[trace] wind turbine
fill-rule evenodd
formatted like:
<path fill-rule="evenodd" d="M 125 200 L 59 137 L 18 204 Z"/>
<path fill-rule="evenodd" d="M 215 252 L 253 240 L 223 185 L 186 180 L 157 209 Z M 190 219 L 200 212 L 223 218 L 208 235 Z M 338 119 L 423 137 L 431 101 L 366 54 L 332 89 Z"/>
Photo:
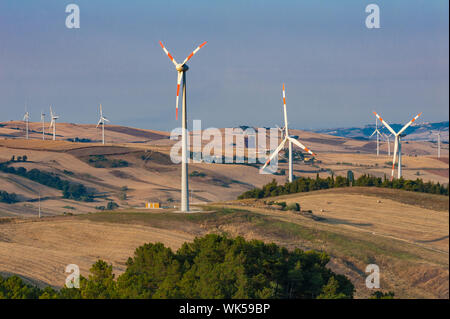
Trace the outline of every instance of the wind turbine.
<path fill-rule="evenodd" d="M 29 123 L 30 115 L 28 111 L 26 110 L 25 114 L 23 118 L 24 122 L 25 120 L 26 126 L 26 138 L 28 141 L 29 137 Z"/>
<path fill-rule="evenodd" d="M 160 44 L 162 48 L 174 65 L 178 73 L 177 84 L 176 111 L 176 118 L 178 121 L 178 105 L 179 99 L 180 85 L 181 79 L 183 80 L 182 89 L 183 94 L 182 107 L 182 166 L 181 189 L 181 211 L 185 212 L 189 212 L 188 183 L 188 170 L 187 147 L 187 127 L 186 94 L 186 71 L 190 68 L 185 64 L 208 42 L 204 42 L 199 46 L 185 59 L 183 63 L 179 64 L 176 61 L 173 57 L 164 46 L 160 40 Z"/>
<path fill-rule="evenodd" d="M 382 133 L 386 140 L 387 140 L 388 148 L 388 155 L 389 157 L 391 153 L 390 150 L 390 138 L 392 135 L 393 134 L 388 134 L 390 135 L 383 133 Z"/>
<path fill-rule="evenodd" d="M 398 152 L 398 178 L 400 179 L 402 175 L 402 165 L 401 161 L 402 157 L 401 152 L 401 138 L 407 135 L 402 133 L 423 113 L 420 113 L 417 115 L 397 132 L 396 132 L 390 127 L 388 123 L 383 120 L 376 112 L 373 112 L 376 116 L 383 124 L 392 134 L 395 138 L 394 151 L 392 165 L 391 179 L 392 181 L 394 177 L 395 165 L 396 158 Z"/>
<path fill-rule="evenodd" d="M 45 140 L 45 113 L 41 112 L 41 116 L 42 130 L 42 140 Z"/>
<path fill-rule="evenodd" d="M 60 117 L 53 113 L 51 106 L 50 105 L 50 110 L 51 122 L 49 127 L 53 127 L 53 140 L 56 140 L 56 120 Z"/>
<path fill-rule="evenodd" d="M 379 156 L 379 137 L 381 134 L 379 130 L 378 129 L 378 120 L 376 117 L 376 127 L 374 131 L 370 136 L 369 138 L 372 137 L 376 132 L 377 136 L 376 136 L 377 138 L 377 156 Z"/>
<path fill-rule="evenodd" d="M 436 135 L 437 135 L 438 143 L 438 153 L 437 157 L 440 158 L 441 148 L 441 133 L 439 129 L 437 133 L 432 133 Z"/>
<path fill-rule="evenodd" d="M 270 162 L 279 152 L 284 146 L 288 141 L 289 153 L 289 182 L 293 182 L 293 173 L 292 150 L 292 143 L 293 143 L 315 157 L 316 154 L 311 151 L 292 136 L 289 135 L 287 113 L 286 102 L 285 87 L 283 83 L 283 88 L 282 92 L 283 102 L 284 120 L 285 124 L 283 128 L 278 128 L 282 133 L 283 139 L 275 151 L 271 154 L 269 158 L 264 165 L 261 170 L 264 170 L 265 168 Z"/>
<path fill-rule="evenodd" d="M 104 129 L 105 121 L 107 122 L 111 122 L 108 119 L 103 116 L 102 110 L 102 106 L 100 103 L 100 118 L 98 123 L 96 127 L 98 128 L 99 125 L 102 125 L 102 143 L 104 146 L 105 142 L 105 138 Z"/>

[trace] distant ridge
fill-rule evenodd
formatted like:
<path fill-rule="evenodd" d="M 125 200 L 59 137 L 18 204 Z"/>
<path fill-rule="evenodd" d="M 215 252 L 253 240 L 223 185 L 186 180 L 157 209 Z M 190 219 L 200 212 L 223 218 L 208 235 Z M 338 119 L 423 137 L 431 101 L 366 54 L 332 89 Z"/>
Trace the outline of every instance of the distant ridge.
<path fill-rule="evenodd" d="M 437 137 L 434 133 L 441 131 L 441 141 L 448 143 L 449 141 L 449 121 L 443 121 L 445 122 L 429 123 L 425 122 L 412 125 L 406 130 L 406 135 L 405 140 L 426 141 L 437 141 Z M 368 140 L 375 128 L 374 124 L 361 127 L 334 128 L 328 129 L 309 130 L 312 132 L 326 134 L 336 136 L 356 139 L 361 140 Z M 390 124 L 395 131 L 399 130 L 404 125 L 400 124 Z M 383 127 L 381 131 L 384 133 L 388 133 L 387 129 Z"/>

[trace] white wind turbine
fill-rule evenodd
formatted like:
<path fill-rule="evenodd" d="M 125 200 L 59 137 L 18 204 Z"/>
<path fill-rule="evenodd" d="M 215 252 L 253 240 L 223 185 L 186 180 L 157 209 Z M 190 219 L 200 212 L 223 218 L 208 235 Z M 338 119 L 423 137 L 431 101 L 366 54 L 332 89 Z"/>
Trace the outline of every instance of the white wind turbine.
<path fill-rule="evenodd" d="M 98 123 L 96 127 L 98 128 L 99 125 L 102 125 L 102 143 L 104 146 L 105 142 L 105 133 L 104 131 L 105 121 L 107 122 L 111 122 L 108 119 L 103 116 L 102 110 L 102 106 L 100 103 L 100 118 Z"/>
<path fill-rule="evenodd" d="M 388 123 L 383 120 L 376 112 L 373 112 L 376 116 L 383 124 L 392 134 L 395 138 L 394 151 L 392 164 L 391 179 L 392 181 L 394 177 L 394 175 L 396 158 L 398 152 L 398 178 L 400 179 L 402 175 L 402 164 L 401 143 L 401 138 L 405 136 L 406 136 L 406 134 L 402 134 L 422 113 L 420 113 L 417 115 L 397 132 L 396 132 L 390 127 Z"/>
<path fill-rule="evenodd" d="M 50 110 L 51 122 L 49 127 L 53 127 L 53 140 L 56 140 L 56 120 L 60 117 L 53 113 L 52 108 L 50 105 Z"/>
<path fill-rule="evenodd" d="M 275 150 L 270 156 L 264 165 L 260 170 L 264 170 L 265 168 L 270 162 L 279 152 L 285 145 L 288 141 L 289 153 L 289 176 L 288 178 L 289 182 L 293 182 L 293 172 L 292 149 L 292 143 L 293 143 L 315 157 L 316 154 L 311 151 L 292 136 L 289 135 L 287 113 L 286 102 L 285 87 L 283 83 L 283 102 L 284 118 L 285 126 L 279 130 L 283 132 L 282 136 L 283 140 Z"/>
<path fill-rule="evenodd" d="M 160 45 L 166 54 L 175 66 L 178 73 L 177 84 L 176 111 L 176 118 L 178 121 L 178 107 L 180 87 L 181 80 L 183 80 L 182 89 L 183 94 L 182 107 L 182 166 L 181 189 L 181 211 L 185 212 L 189 212 L 188 183 L 188 170 L 187 147 L 187 125 L 186 102 L 186 71 L 190 68 L 185 64 L 208 42 L 204 42 L 199 46 L 185 59 L 183 63 L 179 64 L 176 61 L 173 57 L 164 46 L 160 40 Z"/>
<path fill-rule="evenodd" d="M 369 138 L 373 136 L 376 132 L 377 136 L 376 134 L 377 140 L 377 156 L 379 156 L 379 137 L 381 134 L 379 130 L 378 129 L 378 120 L 376 117 L 376 127 L 374 131 L 370 136 Z"/>
<path fill-rule="evenodd" d="M 26 110 L 25 114 L 23 118 L 24 122 L 25 120 L 26 126 L 26 138 L 28 141 L 29 137 L 29 125 L 30 115 L 28 111 Z"/>
<path fill-rule="evenodd" d="M 46 114 L 42 112 L 41 111 L 41 115 L 42 131 L 42 140 L 45 140 L 45 116 Z"/>

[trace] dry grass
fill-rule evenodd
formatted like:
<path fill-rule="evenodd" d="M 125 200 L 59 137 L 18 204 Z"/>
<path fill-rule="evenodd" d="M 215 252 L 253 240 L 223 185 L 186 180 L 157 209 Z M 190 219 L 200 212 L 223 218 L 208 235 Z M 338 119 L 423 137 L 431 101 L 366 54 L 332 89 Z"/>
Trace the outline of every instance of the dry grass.
<path fill-rule="evenodd" d="M 64 271 L 67 264 L 78 264 L 82 275 L 88 276 L 89 269 L 96 260 L 101 259 L 113 264 L 115 273 L 120 274 L 125 268 L 125 263 L 128 257 L 132 256 L 135 249 L 144 243 L 159 241 L 174 249 L 180 248 L 181 244 L 192 239 L 193 235 L 173 230 L 168 231 L 152 227 L 126 224 L 98 223 L 68 217 L 64 218 L 52 218 L 47 220 L 0 224 L 0 271 L 4 273 L 14 273 L 33 280 L 38 283 L 44 283 L 59 287 L 63 286 L 66 275 Z"/>

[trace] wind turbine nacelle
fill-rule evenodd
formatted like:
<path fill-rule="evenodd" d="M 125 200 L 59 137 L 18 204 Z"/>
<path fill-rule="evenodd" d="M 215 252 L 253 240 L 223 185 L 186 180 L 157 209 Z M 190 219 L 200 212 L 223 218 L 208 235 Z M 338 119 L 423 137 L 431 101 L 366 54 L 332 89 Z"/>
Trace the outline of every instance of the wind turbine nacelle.
<path fill-rule="evenodd" d="M 399 137 L 403 137 L 402 138 L 407 136 L 407 134 L 403 133 L 399 135 Z"/>
<path fill-rule="evenodd" d="M 184 72 L 188 70 L 190 68 L 185 64 L 178 64 L 176 67 L 177 71 L 182 72 L 182 71 Z"/>
<path fill-rule="evenodd" d="M 297 139 L 300 137 L 296 135 L 290 135 L 289 137 L 294 138 L 292 139 Z"/>

